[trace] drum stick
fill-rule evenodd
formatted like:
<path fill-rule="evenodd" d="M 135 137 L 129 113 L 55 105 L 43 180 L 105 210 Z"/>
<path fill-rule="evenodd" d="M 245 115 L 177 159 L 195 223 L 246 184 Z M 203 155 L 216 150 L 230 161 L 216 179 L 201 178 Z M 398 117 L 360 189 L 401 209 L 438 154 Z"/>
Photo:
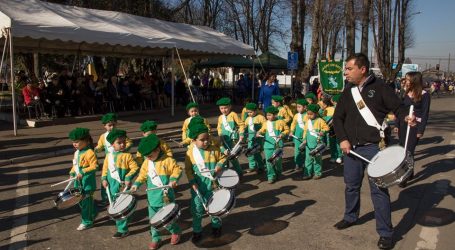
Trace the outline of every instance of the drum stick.
<path fill-rule="evenodd" d="M 404 149 L 405 149 L 405 153 L 406 155 L 408 141 L 410 130 L 410 126 L 408 122 L 406 136 L 405 140 L 405 144 Z M 410 107 L 409 113 L 409 117 L 411 117 L 413 114 L 414 110 L 414 106 L 412 104 Z"/>
<path fill-rule="evenodd" d="M 217 171 L 214 169 L 210 170 L 205 170 L 199 172 L 201 173 L 209 173 Z"/>
<path fill-rule="evenodd" d="M 151 191 L 160 189 L 169 188 L 171 187 L 168 185 L 162 185 L 164 186 L 149 188 L 145 190 L 147 191 Z"/>
<path fill-rule="evenodd" d="M 68 190 L 71 185 L 74 181 L 75 180 L 71 180 L 67 185 L 64 190 L 64 191 Z"/>
<path fill-rule="evenodd" d="M 52 187 L 63 184 L 69 182 L 70 182 L 76 179 L 76 177 L 72 177 L 72 178 L 59 182 L 51 185 L 51 187 Z"/>
<path fill-rule="evenodd" d="M 207 213 L 208 211 L 208 209 L 203 198 L 200 193 L 198 189 L 197 188 L 193 188 L 197 195 L 201 201 L 201 204 L 202 202 L 204 208 Z"/>
<path fill-rule="evenodd" d="M 354 151 L 352 150 L 350 150 L 349 153 L 352 154 L 357 157 L 361 159 L 370 164 L 372 163 L 371 161 L 363 157 Z"/>
<path fill-rule="evenodd" d="M 181 143 L 176 140 L 171 138 L 169 138 L 169 141 L 172 141 L 178 144 L 179 144 Z"/>
<path fill-rule="evenodd" d="M 109 188 L 108 184 L 105 189 L 106 189 L 106 193 L 108 198 L 110 208 L 112 206 L 112 202 L 109 189 Z"/>
<path fill-rule="evenodd" d="M 299 138 L 293 135 L 290 136 L 296 139 L 301 142 L 303 141 Z"/>

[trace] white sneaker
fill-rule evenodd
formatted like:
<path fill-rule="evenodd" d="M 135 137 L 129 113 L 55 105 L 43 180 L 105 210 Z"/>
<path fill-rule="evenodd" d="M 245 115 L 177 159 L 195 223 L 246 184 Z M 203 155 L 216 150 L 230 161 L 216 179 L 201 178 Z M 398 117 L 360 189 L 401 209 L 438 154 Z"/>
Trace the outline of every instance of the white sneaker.
<path fill-rule="evenodd" d="M 342 159 L 341 158 L 337 158 L 336 161 L 336 163 L 341 164 L 342 163 Z"/>
<path fill-rule="evenodd" d="M 76 230 L 78 231 L 82 231 L 88 229 L 92 227 L 92 225 L 85 225 L 81 223 L 77 228 Z"/>

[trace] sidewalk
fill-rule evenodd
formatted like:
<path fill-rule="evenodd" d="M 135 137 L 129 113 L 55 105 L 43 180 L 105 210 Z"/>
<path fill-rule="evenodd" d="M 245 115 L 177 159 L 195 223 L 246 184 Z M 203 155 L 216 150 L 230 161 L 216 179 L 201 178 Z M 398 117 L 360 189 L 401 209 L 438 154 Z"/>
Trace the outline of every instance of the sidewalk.
<path fill-rule="evenodd" d="M 100 120 L 101 115 L 74 118 L 63 118 L 54 125 L 50 126 L 35 128 L 19 127 L 18 132 L 18 136 L 14 137 L 12 129 L 8 129 L 13 124 L 4 123 L 0 124 L 0 167 L 14 163 L 21 163 L 34 160 L 70 154 L 74 151 L 68 138 L 68 132 L 75 127 L 84 127 L 89 128 L 95 144 L 104 130 Z M 139 129 L 142 122 L 146 120 L 153 120 L 158 122 L 158 135 L 165 139 L 171 137 L 175 140 L 180 141 L 182 123 L 187 117 L 186 111 L 184 107 L 176 107 L 175 112 L 175 116 L 171 118 L 171 108 L 156 110 L 121 112 L 119 114 L 118 128 L 125 129 L 128 133 L 128 137 L 132 139 L 135 147 L 143 134 Z M 217 106 L 211 104 L 209 105 L 201 105 L 200 112 L 202 116 L 206 117 L 211 125 L 212 129 L 216 129 L 216 124 L 219 113 Z M 235 111 L 240 113 L 241 107 L 235 107 Z M 67 124 L 58 124 L 65 120 Z"/>

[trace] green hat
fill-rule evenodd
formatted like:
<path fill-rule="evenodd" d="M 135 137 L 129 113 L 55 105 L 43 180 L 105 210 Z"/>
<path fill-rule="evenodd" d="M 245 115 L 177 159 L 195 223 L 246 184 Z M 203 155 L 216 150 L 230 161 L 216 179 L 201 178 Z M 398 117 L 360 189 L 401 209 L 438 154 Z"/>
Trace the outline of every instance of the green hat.
<path fill-rule="evenodd" d="M 198 104 L 195 102 L 191 102 L 187 104 L 186 109 L 187 110 L 191 109 L 192 108 L 199 108 Z"/>
<path fill-rule="evenodd" d="M 245 107 L 247 111 L 248 110 L 252 110 L 253 111 L 257 109 L 257 105 L 254 103 L 247 103 Z"/>
<path fill-rule="evenodd" d="M 277 114 L 279 112 L 278 108 L 277 108 L 273 106 L 268 106 L 270 107 L 267 107 L 265 111 L 267 112 L 265 113 Z"/>
<path fill-rule="evenodd" d="M 338 94 L 333 96 L 332 97 L 333 102 L 338 102 L 341 96 L 342 95 Z"/>
<path fill-rule="evenodd" d="M 306 99 L 310 98 L 311 99 L 316 100 L 316 95 L 314 93 L 310 92 L 306 94 L 305 97 Z"/>
<path fill-rule="evenodd" d="M 224 98 L 220 98 L 216 103 L 217 106 L 226 106 L 231 105 L 231 99 L 227 97 L 222 97 Z"/>
<path fill-rule="evenodd" d="M 104 115 L 103 115 L 101 119 L 102 124 L 106 124 L 110 122 L 116 122 L 117 120 L 117 114 L 115 113 L 108 113 Z"/>
<path fill-rule="evenodd" d="M 146 132 L 154 130 L 158 129 L 157 128 L 157 123 L 154 121 L 150 121 L 148 120 L 143 123 L 142 124 L 140 128 L 141 131 L 145 133 Z"/>
<path fill-rule="evenodd" d="M 69 138 L 73 141 L 80 140 L 86 138 L 90 136 L 89 131 L 89 129 L 85 128 L 76 128 L 69 132 Z"/>
<path fill-rule="evenodd" d="M 109 132 L 108 137 L 107 135 L 106 140 L 111 144 L 113 144 L 117 138 L 124 137 L 126 137 L 126 132 L 125 130 L 117 129 L 113 129 L 113 130 Z"/>
<path fill-rule="evenodd" d="M 315 104 L 310 104 L 307 106 L 307 110 L 311 111 L 317 114 L 320 108 L 319 105 Z"/>
<path fill-rule="evenodd" d="M 154 150 L 159 146 L 160 142 L 160 141 L 156 134 L 151 134 L 147 136 L 143 138 L 142 138 L 139 144 L 138 149 L 139 153 L 143 156 L 147 156 L 150 155 L 153 150 Z"/>
<path fill-rule="evenodd" d="M 284 98 L 282 97 L 284 96 L 278 95 L 273 95 L 272 97 L 272 101 L 273 100 L 277 102 L 282 102 Z"/>
<path fill-rule="evenodd" d="M 192 118 L 188 126 L 188 131 L 189 129 L 188 136 L 188 137 L 192 139 L 196 139 L 198 135 L 202 134 L 203 133 L 208 133 L 208 129 L 205 123 L 203 118 L 199 116 L 197 116 Z"/>
<path fill-rule="evenodd" d="M 304 98 L 300 99 L 297 99 L 296 104 L 304 106 L 308 105 L 308 101 L 307 103 L 306 99 L 302 99 Z"/>

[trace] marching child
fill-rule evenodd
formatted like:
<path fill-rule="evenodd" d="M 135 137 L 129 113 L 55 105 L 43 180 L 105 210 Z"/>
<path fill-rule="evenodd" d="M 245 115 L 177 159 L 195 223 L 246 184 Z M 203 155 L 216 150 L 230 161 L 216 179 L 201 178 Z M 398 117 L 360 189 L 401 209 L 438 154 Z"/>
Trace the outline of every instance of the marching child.
<path fill-rule="evenodd" d="M 103 115 L 101 119 L 102 124 L 106 131 L 106 132 L 101 135 L 100 136 L 97 145 L 94 149 L 96 153 L 103 152 L 103 150 L 106 156 L 110 151 L 114 150 L 113 149 L 110 143 L 106 139 L 108 135 L 117 125 L 117 114 L 115 113 L 108 113 L 104 115 Z M 101 202 L 97 205 L 100 207 L 104 207 L 108 205 L 108 201 L 106 192 L 105 188 L 101 185 Z M 126 138 L 126 149 L 124 150 L 128 151 L 131 147 L 132 145 L 132 141 L 128 138 Z"/>
<path fill-rule="evenodd" d="M 246 105 L 242 110 L 240 117 L 242 121 L 245 121 L 248 117 L 248 110 L 246 109 Z M 252 102 L 251 98 L 248 97 L 244 99 L 244 105 L 245 105 Z"/>
<path fill-rule="evenodd" d="M 240 120 L 237 114 L 231 110 L 231 102 L 230 98 L 224 97 L 219 99 L 216 104 L 219 108 L 221 114 L 218 119 L 217 127 L 218 135 L 220 138 L 222 144 L 221 147 L 221 151 L 227 155 L 227 149 L 231 150 L 235 146 L 233 142 L 234 139 L 239 139 L 239 141 L 242 141 L 244 137 L 244 124 L 242 120 Z M 241 178 L 243 176 L 243 172 L 237 159 L 234 159 L 230 161 L 233 165 L 235 170 Z"/>
<path fill-rule="evenodd" d="M 156 134 L 157 132 L 157 123 L 154 121 L 149 121 L 147 120 L 141 125 L 140 129 L 142 132 L 144 138 L 151 134 Z M 162 152 L 163 152 L 170 157 L 174 157 L 171 149 L 166 142 L 160 139 L 160 141 L 159 146 Z M 138 151 L 136 154 L 136 161 L 138 165 L 138 166 L 142 166 L 142 164 L 144 161 L 145 156 L 144 156 Z"/>
<path fill-rule="evenodd" d="M 96 216 L 96 209 L 94 203 L 93 194 L 96 189 L 96 170 L 98 166 L 96 155 L 93 150 L 93 142 L 88 129 L 84 128 L 75 128 L 69 133 L 69 137 L 72 141 L 73 147 L 77 150 L 74 154 L 73 163 L 70 173 L 70 177 L 75 177 L 78 179 L 74 183 L 74 188 L 80 188 L 85 195 L 85 198 L 78 203 L 81 209 L 81 223 L 77 228 L 78 232 L 92 227 Z"/>
<path fill-rule="evenodd" d="M 342 162 L 342 158 L 343 154 L 340 147 L 338 140 L 337 140 L 333 126 L 329 126 L 330 130 L 329 131 L 329 142 L 331 155 L 331 159 L 336 159 L 335 162 L 339 164 L 343 163 Z M 335 111 L 336 105 L 341 95 L 339 94 L 337 95 L 332 96 L 331 101 Z"/>
<path fill-rule="evenodd" d="M 226 163 L 226 159 L 225 155 L 221 153 L 220 148 L 212 144 L 208 132 L 208 130 L 204 123 L 202 118 L 196 117 L 190 121 L 189 127 L 189 132 L 188 136 L 192 139 L 192 142 L 188 148 L 185 158 L 185 172 L 191 188 L 191 212 L 193 220 L 192 224 L 193 232 L 192 242 L 196 243 L 200 241 L 202 237 L 202 225 L 201 227 L 202 218 L 205 212 L 202 202 L 206 202 L 213 193 L 215 186 L 214 174 L 221 172 L 223 167 Z M 221 218 L 213 216 L 211 217 L 212 235 L 215 237 L 221 237 L 221 227 L 222 225 Z M 197 189 L 205 201 L 201 201 L 201 198 L 197 195 L 196 191 Z M 205 170 L 213 170 L 213 173 Z"/>
<path fill-rule="evenodd" d="M 291 110 L 290 109 L 287 105 L 283 105 L 283 96 L 277 95 L 273 95 L 272 98 L 272 105 L 278 109 L 277 119 L 279 120 L 283 120 L 288 126 L 291 124 L 293 115 Z"/>
<path fill-rule="evenodd" d="M 272 156 L 277 147 L 281 148 L 283 147 L 283 143 L 282 139 L 289 134 L 289 128 L 283 120 L 277 120 L 278 109 L 274 106 L 270 106 L 266 108 L 266 115 L 267 121 L 262 125 L 261 129 L 257 132 L 257 136 L 260 137 L 265 134 L 264 141 L 264 151 L 267 162 L 266 161 L 268 183 L 272 184 L 281 176 L 282 170 L 282 161 L 281 157 L 277 160 L 275 165 L 268 161 Z"/>
<path fill-rule="evenodd" d="M 198 116 L 199 116 L 199 108 L 198 104 L 194 102 L 191 102 L 187 104 L 186 109 L 189 117 L 188 118 L 184 120 L 182 128 L 182 141 L 179 146 L 187 146 L 191 144 L 191 138 L 188 138 L 188 125 L 192 118 Z M 207 127 L 209 132 L 210 132 L 210 125 L 207 120 L 207 119 L 204 118 L 204 123 L 205 123 Z"/>
<path fill-rule="evenodd" d="M 310 104 L 315 104 L 317 103 L 317 99 L 316 95 L 312 92 L 310 92 L 306 94 L 305 97 L 305 98 L 309 105 Z"/>
<path fill-rule="evenodd" d="M 123 186 L 127 189 L 131 186 L 133 177 L 135 176 L 138 170 L 138 164 L 135 162 L 131 153 L 126 152 L 126 137 L 127 139 L 126 131 L 118 129 L 113 129 L 107 136 L 106 140 L 112 145 L 113 150 L 106 155 L 103 166 L 101 179 L 102 181 L 102 185 L 106 190 L 109 189 L 108 195 L 110 195 L 112 201 L 115 202 L 118 193 L 122 191 Z M 123 238 L 129 235 L 128 224 L 130 217 L 123 220 L 115 220 L 117 231 L 111 238 L 118 239 Z"/>
<path fill-rule="evenodd" d="M 332 123 L 332 118 L 335 110 L 333 106 L 332 105 L 331 99 L 327 98 L 326 98 L 322 100 L 322 104 L 321 108 L 322 112 L 321 118 L 326 122 L 329 127 L 329 131 L 325 135 L 326 140 L 326 144 L 330 147 L 331 155 L 330 163 L 335 163 L 338 159 L 337 155 L 332 152 L 337 152 L 333 150 L 335 149 L 336 151 L 336 140 L 334 136 L 332 137 L 333 126 L 328 125 Z"/>
<path fill-rule="evenodd" d="M 307 119 L 306 114 L 306 107 L 309 103 L 304 99 L 297 99 L 296 106 L 297 112 L 294 116 L 290 129 L 290 137 L 292 137 L 294 144 L 294 155 L 295 169 L 296 171 L 304 167 L 305 153 L 300 151 L 299 149 L 302 143 L 302 141 L 305 123 Z"/>
<path fill-rule="evenodd" d="M 252 149 L 254 145 L 263 145 L 263 141 L 262 138 L 256 137 L 256 134 L 262 126 L 266 121 L 265 117 L 258 113 L 257 105 L 254 103 L 247 103 L 245 107 L 248 116 L 245 121 L 245 128 L 248 134 L 248 149 Z M 249 173 L 254 171 L 261 172 L 264 170 L 264 161 L 261 154 L 261 150 L 253 155 L 248 156 L 249 168 L 246 172 Z"/>
<path fill-rule="evenodd" d="M 325 133 L 329 131 L 328 126 L 323 119 L 318 116 L 319 108 L 318 104 L 309 104 L 307 107 L 307 120 L 304 128 L 303 141 L 306 145 L 305 166 L 303 173 L 303 180 L 311 179 L 314 173 L 314 180 L 320 179 L 322 174 L 322 156 L 320 155 L 311 156 L 310 152 L 317 147 L 323 137 Z"/>
<path fill-rule="evenodd" d="M 161 141 L 155 134 L 151 134 L 141 139 L 138 149 L 139 152 L 146 157 L 140 169 L 140 172 L 131 189 L 134 193 L 142 184 L 146 183 L 147 188 L 152 188 L 167 185 L 171 187 L 166 189 L 157 189 L 147 191 L 148 209 L 149 217 L 150 219 L 163 207 L 171 202 L 174 202 L 175 198 L 174 188 L 176 188 L 178 180 L 181 176 L 182 170 L 174 159 L 163 151 L 160 145 Z M 171 234 L 171 238 L 170 242 L 173 246 L 179 243 L 181 234 L 181 229 L 175 221 L 173 224 L 167 226 L 166 228 Z M 161 239 L 159 231 L 151 226 L 150 232 L 151 238 L 151 242 L 149 245 L 149 249 L 156 249 L 160 246 Z"/>

